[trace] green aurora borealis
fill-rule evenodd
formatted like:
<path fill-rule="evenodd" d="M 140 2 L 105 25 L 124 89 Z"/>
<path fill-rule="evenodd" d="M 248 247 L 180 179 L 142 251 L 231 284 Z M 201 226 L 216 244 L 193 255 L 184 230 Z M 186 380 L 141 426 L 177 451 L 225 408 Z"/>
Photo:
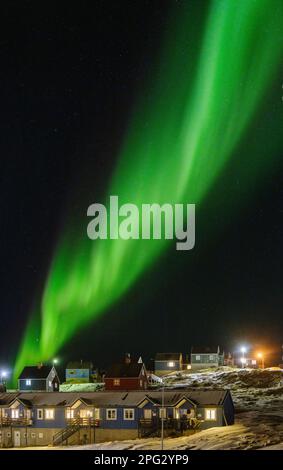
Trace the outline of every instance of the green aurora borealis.
<path fill-rule="evenodd" d="M 194 54 L 195 44 L 188 40 L 188 32 L 191 22 L 191 12 L 184 1 L 183 6 L 179 5 L 177 20 L 172 18 L 172 28 L 165 38 L 158 70 L 153 75 L 149 94 L 146 89 L 138 101 L 131 117 L 131 122 L 121 147 L 117 166 L 108 188 L 108 195 L 118 195 L 121 203 L 131 202 L 139 206 L 143 203 L 194 203 L 198 206 L 204 199 L 246 132 L 277 72 L 283 48 L 281 29 L 283 6 L 281 0 L 216 0 L 211 2 L 202 34 L 200 54 L 192 72 L 191 58 Z M 84 226 L 67 226 L 54 254 L 39 309 L 32 313 L 18 354 L 14 371 L 15 379 L 23 366 L 49 360 L 84 326 L 95 319 L 126 293 L 148 267 L 153 263 L 168 244 L 167 240 L 109 240 L 89 241 L 86 234 L 87 218 Z M 261 161 L 260 153 L 253 156 L 254 160 L 247 182 L 272 166 L 273 162 L 272 156 Z"/>

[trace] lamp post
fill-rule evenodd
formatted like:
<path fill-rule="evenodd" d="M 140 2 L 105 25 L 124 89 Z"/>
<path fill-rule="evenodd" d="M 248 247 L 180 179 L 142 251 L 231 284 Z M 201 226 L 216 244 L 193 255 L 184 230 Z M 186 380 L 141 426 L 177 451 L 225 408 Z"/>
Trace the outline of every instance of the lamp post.
<path fill-rule="evenodd" d="M 161 450 L 165 449 L 164 448 L 164 381 L 163 383 L 162 391 L 162 395 L 161 414 Z"/>
<path fill-rule="evenodd" d="M 241 351 L 242 355 L 240 359 L 241 362 L 243 367 L 245 367 L 247 360 L 246 362 L 245 354 L 247 350 L 246 351 L 246 347 L 241 347 Z"/>
<path fill-rule="evenodd" d="M 262 352 L 259 352 L 257 355 L 258 358 L 261 359 L 261 368 L 264 369 L 265 367 L 264 360 L 264 356 Z"/>
<path fill-rule="evenodd" d="M 0 376 L 1 380 L 1 384 L 2 386 L 4 382 L 3 378 L 4 380 L 7 376 L 7 372 L 3 370 L 1 370 Z"/>

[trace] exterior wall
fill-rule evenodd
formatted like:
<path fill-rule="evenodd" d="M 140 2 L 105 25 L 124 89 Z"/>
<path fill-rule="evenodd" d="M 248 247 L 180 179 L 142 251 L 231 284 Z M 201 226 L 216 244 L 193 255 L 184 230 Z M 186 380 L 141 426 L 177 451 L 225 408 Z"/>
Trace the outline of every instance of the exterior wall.
<path fill-rule="evenodd" d="M 173 372 L 182 370 L 182 365 L 181 361 L 171 361 L 175 364 L 174 365 L 173 367 L 169 367 L 168 364 L 170 361 L 171 360 L 167 361 L 155 361 L 155 374 L 159 376 L 166 375 Z"/>
<path fill-rule="evenodd" d="M 57 431 L 61 428 L 65 428 L 67 424 L 67 422 L 65 418 L 65 407 L 55 407 L 49 406 L 47 407 L 37 406 L 33 408 L 33 414 L 32 418 L 33 422 L 33 427 L 36 428 L 41 428 L 46 429 L 51 427 L 57 429 Z M 54 419 L 46 420 L 48 419 L 38 419 L 38 414 L 37 409 L 43 410 L 43 417 L 45 414 L 45 409 L 49 409 L 47 408 L 53 408 L 54 410 Z"/>
<path fill-rule="evenodd" d="M 120 382 L 120 384 L 118 385 L 114 385 L 114 380 L 118 380 L 116 379 L 110 378 L 106 378 L 104 379 L 105 385 L 105 389 L 108 390 L 143 390 L 147 389 L 148 383 L 146 376 L 141 375 L 140 378 L 119 378 Z M 141 386 L 140 382 L 141 380 L 142 384 Z"/>
<path fill-rule="evenodd" d="M 209 406 L 197 408 L 196 415 L 197 419 L 201 420 L 202 421 L 199 427 L 200 430 L 207 429 L 214 427 L 224 426 L 223 425 L 223 409 L 222 407 L 218 407 L 214 405 Z M 205 411 L 207 408 L 214 409 L 216 409 L 216 420 L 205 420 Z"/>
<path fill-rule="evenodd" d="M 211 367 L 219 367 L 219 366 L 224 364 L 224 360 L 223 355 L 216 354 L 201 354 L 193 353 L 195 354 L 191 354 L 191 368 L 194 370 L 206 368 Z M 199 356 L 201 357 L 198 361 L 197 357 Z"/>
<path fill-rule="evenodd" d="M 224 402 L 223 411 L 223 412 L 225 416 L 225 419 L 223 415 L 223 425 L 229 424 L 227 425 L 233 425 L 234 423 L 234 405 L 230 394 L 228 394 Z"/>
<path fill-rule="evenodd" d="M 102 408 L 100 410 L 100 422 L 99 429 L 103 428 L 104 429 L 137 429 L 140 416 L 139 409 L 136 407 L 132 407 L 129 406 L 125 407 L 114 408 L 116 407 Z M 134 409 L 134 420 L 124 420 L 123 415 L 125 411 L 122 410 L 132 408 Z M 117 409 L 117 420 L 106 420 L 107 409 Z"/>
<path fill-rule="evenodd" d="M 19 390 L 22 391 L 29 391 L 27 392 L 36 391 L 46 391 L 46 380 L 44 379 L 30 379 L 31 381 L 31 385 L 26 385 L 26 380 L 28 379 L 19 379 Z"/>

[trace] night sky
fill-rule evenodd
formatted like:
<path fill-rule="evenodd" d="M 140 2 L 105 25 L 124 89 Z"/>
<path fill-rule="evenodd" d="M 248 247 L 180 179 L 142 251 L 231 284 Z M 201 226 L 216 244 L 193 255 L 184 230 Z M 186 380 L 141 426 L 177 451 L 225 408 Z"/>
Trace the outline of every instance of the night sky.
<path fill-rule="evenodd" d="M 0 234 L 1 264 L 1 325 L 0 364 L 12 364 L 33 305 L 40 297 L 57 240 L 67 218 L 84 215 L 89 204 L 103 200 L 132 111 L 136 98 L 155 66 L 164 33 L 169 26 L 169 9 L 178 9 L 179 2 L 161 0 L 113 1 L 75 2 L 61 2 L 9 1 L 1 8 L 0 51 L 1 136 L 0 141 L 1 169 L 1 229 Z M 78 333 L 58 355 L 62 362 L 72 359 L 92 359 L 103 367 L 126 351 L 140 352 L 147 360 L 157 351 L 189 351 L 192 344 L 207 345 L 219 344 L 227 350 L 233 350 L 240 343 L 254 343 L 273 348 L 283 343 L 282 292 L 283 165 L 277 165 L 254 187 L 244 187 L 232 161 L 221 174 L 201 207 L 196 208 L 196 246 L 192 252 L 177 252 L 173 246 L 138 281 L 134 287 L 97 320 Z M 267 93 L 260 112 L 241 141 L 238 152 L 247 157 L 260 128 L 263 146 L 268 154 L 269 145 L 274 138 L 273 121 L 280 113 L 282 89 L 279 73 L 272 90 Z M 209 1 L 192 2 L 192 26 L 205 18 Z M 196 56 L 198 49 L 198 37 L 196 33 Z"/>

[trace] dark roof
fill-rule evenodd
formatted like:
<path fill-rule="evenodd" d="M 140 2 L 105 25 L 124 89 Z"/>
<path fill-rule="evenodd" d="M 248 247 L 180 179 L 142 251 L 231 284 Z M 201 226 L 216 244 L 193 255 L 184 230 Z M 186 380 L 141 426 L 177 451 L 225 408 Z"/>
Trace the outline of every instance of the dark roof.
<path fill-rule="evenodd" d="M 93 365 L 91 361 L 72 361 L 68 363 L 67 364 L 66 369 L 93 369 Z"/>
<path fill-rule="evenodd" d="M 125 378 L 129 377 L 132 378 L 139 377 L 141 373 L 142 368 L 144 367 L 143 363 L 128 363 L 130 364 L 122 363 L 118 363 L 120 364 L 115 364 L 110 367 L 107 372 L 105 376 L 105 378 Z"/>
<path fill-rule="evenodd" d="M 156 353 L 155 358 L 156 361 L 168 361 L 170 360 L 179 361 L 180 357 L 181 355 L 182 357 L 182 353 L 178 352 L 179 353 Z"/>
<path fill-rule="evenodd" d="M 48 376 L 53 366 L 49 365 L 49 366 L 42 365 L 44 366 L 29 366 L 25 367 L 19 377 L 19 379 L 46 379 Z"/>
<path fill-rule="evenodd" d="M 127 358 L 130 362 L 136 363 L 140 361 L 141 362 L 143 362 L 142 357 L 141 355 L 130 353 L 125 353 L 120 359 L 119 357 L 119 362 L 126 362 Z"/>
<path fill-rule="evenodd" d="M 216 354 L 219 352 L 221 355 L 221 351 L 219 347 L 220 346 L 214 346 L 210 347 L 206 346 L 193 346 L 191 349 L 191 353 L 198 354 Z"/>
<path fill-rule="evenodd" d="M 81 399 L 86 403 L 97 407 L 116 406 L 136 406 L 146 399 L 150 400 L 158 406 L 161 406 L 162 400 L 162 390 L 157 391 L 144 391 L 122 392 L 113 391 L 95 392 L 87 392 L 83 393 L 77 392 L 45 392 L 31 393 L 27 392 L 21 393 L 6 393 L 0 394 L 0 406 L 8 407 L 16 398 L 34 406 L 69 406 Z M 184 398 L 188 399 L 199 406 L 222 405 L 227 397 L 231 396 L 229 390 L 188 389 L 182 390 L 164 390 L 164 402 L 166 406 L 174 406 Z"/>

